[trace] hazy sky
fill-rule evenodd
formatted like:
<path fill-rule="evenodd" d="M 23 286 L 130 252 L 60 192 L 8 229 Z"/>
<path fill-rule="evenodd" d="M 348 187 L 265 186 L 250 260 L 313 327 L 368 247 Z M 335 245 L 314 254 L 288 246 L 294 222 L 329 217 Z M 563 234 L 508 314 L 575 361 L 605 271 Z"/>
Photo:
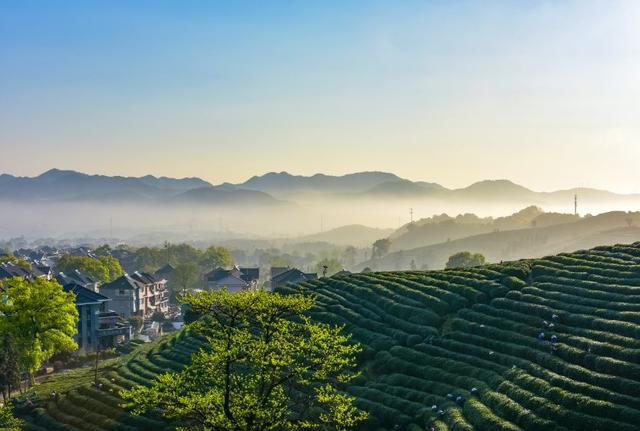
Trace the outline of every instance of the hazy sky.
<path fill-rule="evenodd" d="M 225 1 L 54 1 L 4 0 L 0 4 L 0 172 L 32 176 L 54 166 L 94 173 L 137 175 L 201 176 L 215 183 L 242 180 L 254 174 L 284 170 L 301 175 L 322 172 L 338 174 L 363 170 L 389 170 L 407 178 L 439 182 L 447 186 L 463 186 L 483 178 L 507 178 L 539 190 L 585 185 L 640 192 L 640 1 L 398 1 Z"/>

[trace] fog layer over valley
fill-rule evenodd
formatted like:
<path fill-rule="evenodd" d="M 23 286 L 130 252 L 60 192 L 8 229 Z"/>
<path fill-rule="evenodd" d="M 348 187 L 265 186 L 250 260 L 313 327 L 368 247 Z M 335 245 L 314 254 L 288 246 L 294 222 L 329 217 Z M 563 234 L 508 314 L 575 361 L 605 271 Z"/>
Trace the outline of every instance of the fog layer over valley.
<path fill-rule="evenodd" d="M 640 195 L 623 195 L 601 190 L 583 188 L 551 192 L 536 192 L 506 180 L 482 181 L 460 189 L 448 189 L 434 182 L 413 182 L 385 172 L 365 172 L 339 176 L 322 175 L 297 176 L 282 172 L 253 177 L 243 183 L 214 185 L 198 178 L 115 177 L 95 175 L 53 169 L 35 178 L 0 175 L 0 240 L 22 237 L 28 240 L 46 239 L 93 243 L 108 242 L 140 245 L 185 242 L 201 245 L 222 244 L 242 250 L 295 247 L 300 253 L 351 246 L 361 249 L 357 262 L 350 260 L 351 269 L 378 269 L 441 268 L 451 254 L 460 251 L 481 252 L 490 261 L 535 257 L 594 245 L 637 240 L 640 216 L 626 212 L 640 209 Z M 375 240 L 388 238 L 388 248 L 381 254 L 367 253 Z"/>

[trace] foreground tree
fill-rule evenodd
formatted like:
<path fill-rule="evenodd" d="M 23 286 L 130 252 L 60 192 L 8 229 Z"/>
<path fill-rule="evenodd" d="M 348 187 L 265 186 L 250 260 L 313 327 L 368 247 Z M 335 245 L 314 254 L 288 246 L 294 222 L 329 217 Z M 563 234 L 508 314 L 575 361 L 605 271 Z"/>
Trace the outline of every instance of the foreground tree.
<path fill-rule="evenodd" d="M 482 254 L 478 253 L 473 253 L 466 251 L 462 252 L 456 253 L 449 258 L 446 264 L 446 269 L 461 268 L 466 268 L 484 265 L 485 263 L 485 258 Z"/>
<path fill-rule="evenodd" d="M 209 347 L 193 355 L 193 362 L 183 372 L 162 374 L 150 387 L 137 387 L 122 394 L 137 413 L 158 409 L 168 418 L 177 419 L 185 425 L 182 429 L 255 431 L 262 430 L 347 430 L 366 418 L 366 414 L 353 405 L 354 398 L 340 392 L 340 386 L 356 377 L 355 358 L 361 347 L 349 343 L 349 336 L 342 333 L 341 328 L 312 322 L 306 314 L 314 303 L 312 298 L 301 295 L 282 295 L 259 291 L 248 291 L 233 294 L 220 290 L 187 295 L 182 299 L 189 309 L 204 316 L 191 325 L 206 338 Z"/>
<path fill-rule="evenodd" d="M 65 292 L 60 284 L 55 281 L 48 281 L 43 278 L 37 278 L 31 281 L 27 281 L 21 278 L 12 278 L 7 282 L 7 287 L 0 295 L 0 334 L 8 335 L 21 367 L 29 376 L 31 381 L 34 373 L 39 369 L 43 362 L 49 359 L 56 354 L 73 351 L 78 347 L 72 338 L 77 332 L 78 313 L 74 303 L 74 294 Z"/>
<path fill-rule="evenodd" d="M 10 333 L 6 332 L 0 333 L 0 390 L 5 404 L 7 403 L 13 390 L 19 388 L 21 374 L 19 360 L 14 341 Z"/>

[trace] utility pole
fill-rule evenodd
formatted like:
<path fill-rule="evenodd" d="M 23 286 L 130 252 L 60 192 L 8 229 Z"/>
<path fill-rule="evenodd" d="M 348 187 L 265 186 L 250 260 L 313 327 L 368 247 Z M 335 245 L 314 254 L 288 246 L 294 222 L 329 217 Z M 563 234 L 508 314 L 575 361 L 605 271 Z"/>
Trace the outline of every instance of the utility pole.
<path fill-rule="evenodd" d="M 578 196 L 576 193 L 574 196 L 574 215 L 578 216 Z"/>

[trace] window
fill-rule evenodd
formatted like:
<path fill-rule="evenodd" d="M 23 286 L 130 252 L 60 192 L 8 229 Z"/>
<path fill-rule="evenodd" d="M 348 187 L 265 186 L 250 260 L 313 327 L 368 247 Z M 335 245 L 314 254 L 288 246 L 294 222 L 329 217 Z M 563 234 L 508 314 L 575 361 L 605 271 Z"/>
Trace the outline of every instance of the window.
<path fill-rule="evenodd" d="M 118 295 L 123 296 L 126 294 L 125 291 L 125 289 L 119 289 L 118 294 Z"/>

